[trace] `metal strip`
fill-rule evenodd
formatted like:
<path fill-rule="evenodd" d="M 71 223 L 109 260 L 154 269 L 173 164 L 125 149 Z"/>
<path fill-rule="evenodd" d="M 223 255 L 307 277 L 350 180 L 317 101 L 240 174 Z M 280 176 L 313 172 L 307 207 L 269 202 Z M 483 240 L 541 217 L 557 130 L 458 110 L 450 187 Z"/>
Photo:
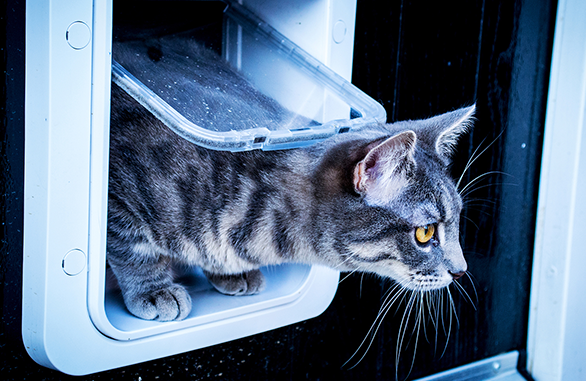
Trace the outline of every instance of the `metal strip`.
<path fill-rule="evenodd" d="M 423 378 L 416 381 L 464 381 L 487 380 L 512 381 L 525 381 L 525 378 L 517 371 L 518 351 L 514 351 L 482 360 Z"/>

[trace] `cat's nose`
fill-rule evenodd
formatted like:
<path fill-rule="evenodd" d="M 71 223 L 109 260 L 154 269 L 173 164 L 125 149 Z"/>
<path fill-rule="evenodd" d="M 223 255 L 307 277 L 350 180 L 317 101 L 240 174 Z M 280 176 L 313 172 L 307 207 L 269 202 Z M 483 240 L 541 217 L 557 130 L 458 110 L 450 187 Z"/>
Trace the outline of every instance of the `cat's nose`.
<path fill-rule="evenodd" d="M 449 272 L 452 276 L 454 280 L 456 280 L 462 277 L 466 272 L 467 271 L 463 271 L 455 272 L 449 271 Z"/>

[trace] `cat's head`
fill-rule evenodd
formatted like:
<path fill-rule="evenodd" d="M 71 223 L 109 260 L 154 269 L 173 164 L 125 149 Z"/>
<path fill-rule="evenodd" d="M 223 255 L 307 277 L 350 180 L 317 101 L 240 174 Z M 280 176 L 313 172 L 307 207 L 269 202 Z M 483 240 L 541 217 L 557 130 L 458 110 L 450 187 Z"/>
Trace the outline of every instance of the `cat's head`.
<path fill-rule="evenodd" d="M 337 252 L 342 254 L 345 269 L 371 272 L 394 279 L 406 288 L 417 290 L 430 290 L 445 287 L 465 273 L 467 268 L 459 240 L 459 224 L 462 201 L 448 170 L 451 155 L 457 140 L 470 126 L 475 107 L 472 106 L 424 120 L 402 122 L 388 125 L 389 135 L 364 142 L 359 149 L 354 149 L 354 157 L 345 172 L 352 180 L 345 185 L 352 195 L 346 198 L 344 224 L 338 236 L 332 239 Z"/>

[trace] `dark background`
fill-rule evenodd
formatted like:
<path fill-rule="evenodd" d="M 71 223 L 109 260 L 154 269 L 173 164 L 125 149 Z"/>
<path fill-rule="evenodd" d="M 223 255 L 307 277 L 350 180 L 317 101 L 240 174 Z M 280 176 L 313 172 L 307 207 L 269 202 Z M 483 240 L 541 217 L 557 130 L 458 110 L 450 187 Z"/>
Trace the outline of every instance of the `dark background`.
<path fill-rule="evenodd" d="M 459 281 L 470 298 L 451 287 L 457 317 L 448 340 L 441 325 L 437 337 L 431 322 L 419 337 L 417 352 L 413 354 L 414 337 L 409 327 L 398 368 L 399 379 L 416 378 L 511 350 L 519 350 L 523 356 L 526 343 L 529 289 L 541 147 L 556 5 L 556 0 L 460 0 L 447 2 L 358 0 L 354 58 L 353 83 L 384 105 L 390 121 L 426 117 L 476 102 L 478 110 L 475 128 L 459 145 L 453 168 L 454 177 L 459 177 L 473 151 L 487 149 L 464 176 L 463 185 L 484 174 L 466 197 L 466 206 L 462 220 L 462 242 L 472 276 Z M 396 339 L 403 311 L 399 307 L 388 314 L 364 359 L 352 369 L 342 366 L 359 346 L 375 319 L 382 300 L 393 284 L 371 276 L 353 275 L 341 283 L 332 305 L 320 317 L 259 335 L 168 358 L 79 378 L 85 380 L 136 379 L 149 380 L 176 377 L 193 379 L 318 380 L 378 380 L 395 378 Z M 70 377 L 37 365 L 25 354 L 20 337 L 22 245 L 24 109 L 24 1 L 8 0 L 0 10 L 0 43 L 2 87 L 0 103 L 1 130 L 0 279 L 1 283 L 0 372 L 2 379 L 32 379 L 61 380 Z M 524 360 L 522 355 L 519 367 L 523 370 Z"/>

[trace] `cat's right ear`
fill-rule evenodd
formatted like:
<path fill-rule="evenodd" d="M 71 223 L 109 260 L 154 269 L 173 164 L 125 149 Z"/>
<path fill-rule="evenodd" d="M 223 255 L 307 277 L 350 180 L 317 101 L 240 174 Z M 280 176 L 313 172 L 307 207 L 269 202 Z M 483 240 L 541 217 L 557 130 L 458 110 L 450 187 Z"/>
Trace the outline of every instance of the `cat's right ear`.
<path fill-rule="evenodd" d="M 476 109 L 476 105 L 468 107 L 463 108 L 437 116 L 428 120 L 428 125 L 433 126 L 430 130 L 434 131 L 430 134 L 438 134 L 432 137 L 435 141 L 435 148 L 437 153 L 447 161 L 452 155 L 459 137 L 468 131 L 472 126 Z"/>
<path fill-rule="evenodd" d="M 370 192 L 376 192 L 380 198 L 389 199 L 406 183 L 406 172 L 411 166 L 415 164 L 413 156 L 416 140 L 416 134 L 412 131 L 405 131 L 387 139 L 379 144 L 373 144 L 374 146 L 370 148 L 364 158 L 355 166 L 354 173 L 354 184 L 356 192 L 364 195 Z"/>

